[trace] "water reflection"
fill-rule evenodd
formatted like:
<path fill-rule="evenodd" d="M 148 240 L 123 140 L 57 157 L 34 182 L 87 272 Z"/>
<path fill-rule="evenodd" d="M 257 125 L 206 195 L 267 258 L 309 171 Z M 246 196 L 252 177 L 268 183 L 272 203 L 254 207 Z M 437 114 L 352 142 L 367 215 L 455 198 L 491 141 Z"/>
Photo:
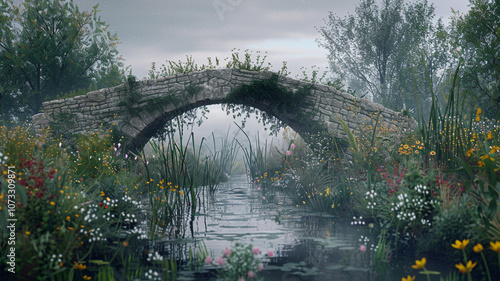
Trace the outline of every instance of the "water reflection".
<path fill-rule="evenodd" d="M 276 255 L 266 261 L 266 266 L 262 276 L 268 280 L 401 280 L 402 273 L 394 273 L 381 277 L 374 273 L 370 248 L 377 242 L 367 226 L 351 226 L 350 221 L 309 212 L 305 207 L 291 206 L 284 197 L 277 196 L 270 202 L 262 198 L 261 192 L 247 182 L 247 177 L 234 177 L 227 183 L 221 185 L 215 195 L 207 197 L 207 201 L 195 216 L 193 223 L 193 239 L 164 240 L 151 245 L 167 259 L 189 260 L 189 248 L 195 249 L 203 243 L 211 255 L 215 257 L 221 256 L 226 247 L 230 248 L 237 242 L 259 247 L 263 251 L 272 250 Z M 215 280 L 215 271 L 206 270 L 197 274 L 187 271 L 182 271 L 178 274 L 185 280 Z M 359 250 L 360 244 L 368 242 L 368 249 L 365 253 Z"/>

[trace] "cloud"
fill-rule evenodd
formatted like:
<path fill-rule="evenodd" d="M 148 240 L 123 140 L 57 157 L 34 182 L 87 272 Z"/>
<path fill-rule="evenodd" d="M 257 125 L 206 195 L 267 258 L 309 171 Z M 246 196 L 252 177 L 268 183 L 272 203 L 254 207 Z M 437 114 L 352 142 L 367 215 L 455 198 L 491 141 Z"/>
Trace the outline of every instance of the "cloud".
<path fill-rule="evenodd" d="M 320 36 L 315 27 L 324 25 L 324 19 L 328 17 L 330 11 L 342 17 L 353 12 L 358 1 L 332 0 L 272 0 L 107 0 L 73 0 L 83 10 L 89 10 L 98 3 L 101 17 L 118 36 L 121 42 L 118 49 L 138 77 L 145 77 L 152 61 L 162 64 L 166 60 L 184 60 L 186 55 L 190 55 L 201 63 L 206 62 L 207 57 L 228 57 L 233 48 L 267 51 L 269 60 L 278 68 L 284 59 L 288 62 L 293 74 L 299 74 L 301 66 L 321 65 L 326 66 L 326 52 L 313 41 Z M 436 0 L 436 17 L 448 17 L 451 13 L 450 6 L 464 12 L 467 8 L 468 0 Z"/>

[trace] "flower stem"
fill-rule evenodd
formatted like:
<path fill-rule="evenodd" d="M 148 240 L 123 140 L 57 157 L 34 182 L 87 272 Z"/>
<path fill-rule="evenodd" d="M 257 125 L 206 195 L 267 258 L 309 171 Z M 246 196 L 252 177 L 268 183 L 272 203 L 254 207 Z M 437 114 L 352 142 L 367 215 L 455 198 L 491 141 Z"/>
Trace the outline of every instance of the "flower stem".
<path fill-rule="evenodd" d="M 489 268 L 486 261 L 484 254 L 481 251 L 481 254 L 486 270 L 488 278 L 488 281 L 491 281 L 491 276 L 489 270 Z"/>
<path fill-rule="evenodd" d="M 427 276 L 427 280 L 430 281 L 430 275 L 425 267 L 423 269 L 423 273 Z"/>

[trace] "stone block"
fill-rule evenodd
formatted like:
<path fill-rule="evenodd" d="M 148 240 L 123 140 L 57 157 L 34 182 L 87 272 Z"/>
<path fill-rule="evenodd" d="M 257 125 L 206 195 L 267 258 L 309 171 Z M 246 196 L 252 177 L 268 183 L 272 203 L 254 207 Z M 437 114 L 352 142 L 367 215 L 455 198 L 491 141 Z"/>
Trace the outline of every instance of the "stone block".
<path fill-rule="evenodd" d="M 129 122 L 129 124 L 140 131 L 146 127 L 146 125 L 141 118 L 137 117 L 133 117 Z"/>
<path fill-rule="evenodd" d="M 106 98 L 105 93 L 103 90 L 100 90 L 96 91 L 90 92 L 86 94 L 87 98 L 91 101 L 97 102 L 101 102 L 105 100 Z"/>

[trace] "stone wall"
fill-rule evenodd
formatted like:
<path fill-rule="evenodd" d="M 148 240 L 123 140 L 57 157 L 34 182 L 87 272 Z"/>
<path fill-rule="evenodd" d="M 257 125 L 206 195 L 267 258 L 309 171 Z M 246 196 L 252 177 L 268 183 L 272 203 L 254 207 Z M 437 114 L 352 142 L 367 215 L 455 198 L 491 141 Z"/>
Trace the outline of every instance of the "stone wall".
<path fill-rule="evenodd" d="M 275 73 L 269 72 L 259 72 L 231 69 L 208 69 L 203 71 L 177 75 L 164 78 L 127 83 L 116 87 L 98 90 L 76 97 L 45 102 L 43 106 L 43 112 L 32 117 L 35 128 L 38 132 L 52 124 L 58 123 L 65 124 L 65 130 L 70 133 L 80 133 L 98 130 L 104 126 L 115 125 L 119 133 L 130 138 L 135 147 L 141 147 L 151 136 L 154 130 L 164 125 L 165 121 L 190 109 L 204 105 L 225 103 L 225 99 L 230 92 L 238 86 L 251 84 L 253 81 L 269 79 Z M 373 116 L 381 114 L 380 123 L 385 127 L 398 129 L 412 127 L 416 124 L 413 119 L 404 117 L 399 113 L 365 99 L 358 99 L 328 86 L 306 82 L 279 76 L 278 84 L 294 92 L 304 87 L 310 88 L 310 94 L 307 98 L 309 102 L 302 109 L 308 118 L 299 118 L 289 113 L 271 112 L 299 133 L 309 131 L 312 123 L 320 124 L 333 135 L 340 138 L 346 137 L 339 120 L 344 120 L 351 130 L 358 130 L 363 123 L 370 124 Z M 270 106 L 265 104 L 248 104 L 265 111 Z"/>

